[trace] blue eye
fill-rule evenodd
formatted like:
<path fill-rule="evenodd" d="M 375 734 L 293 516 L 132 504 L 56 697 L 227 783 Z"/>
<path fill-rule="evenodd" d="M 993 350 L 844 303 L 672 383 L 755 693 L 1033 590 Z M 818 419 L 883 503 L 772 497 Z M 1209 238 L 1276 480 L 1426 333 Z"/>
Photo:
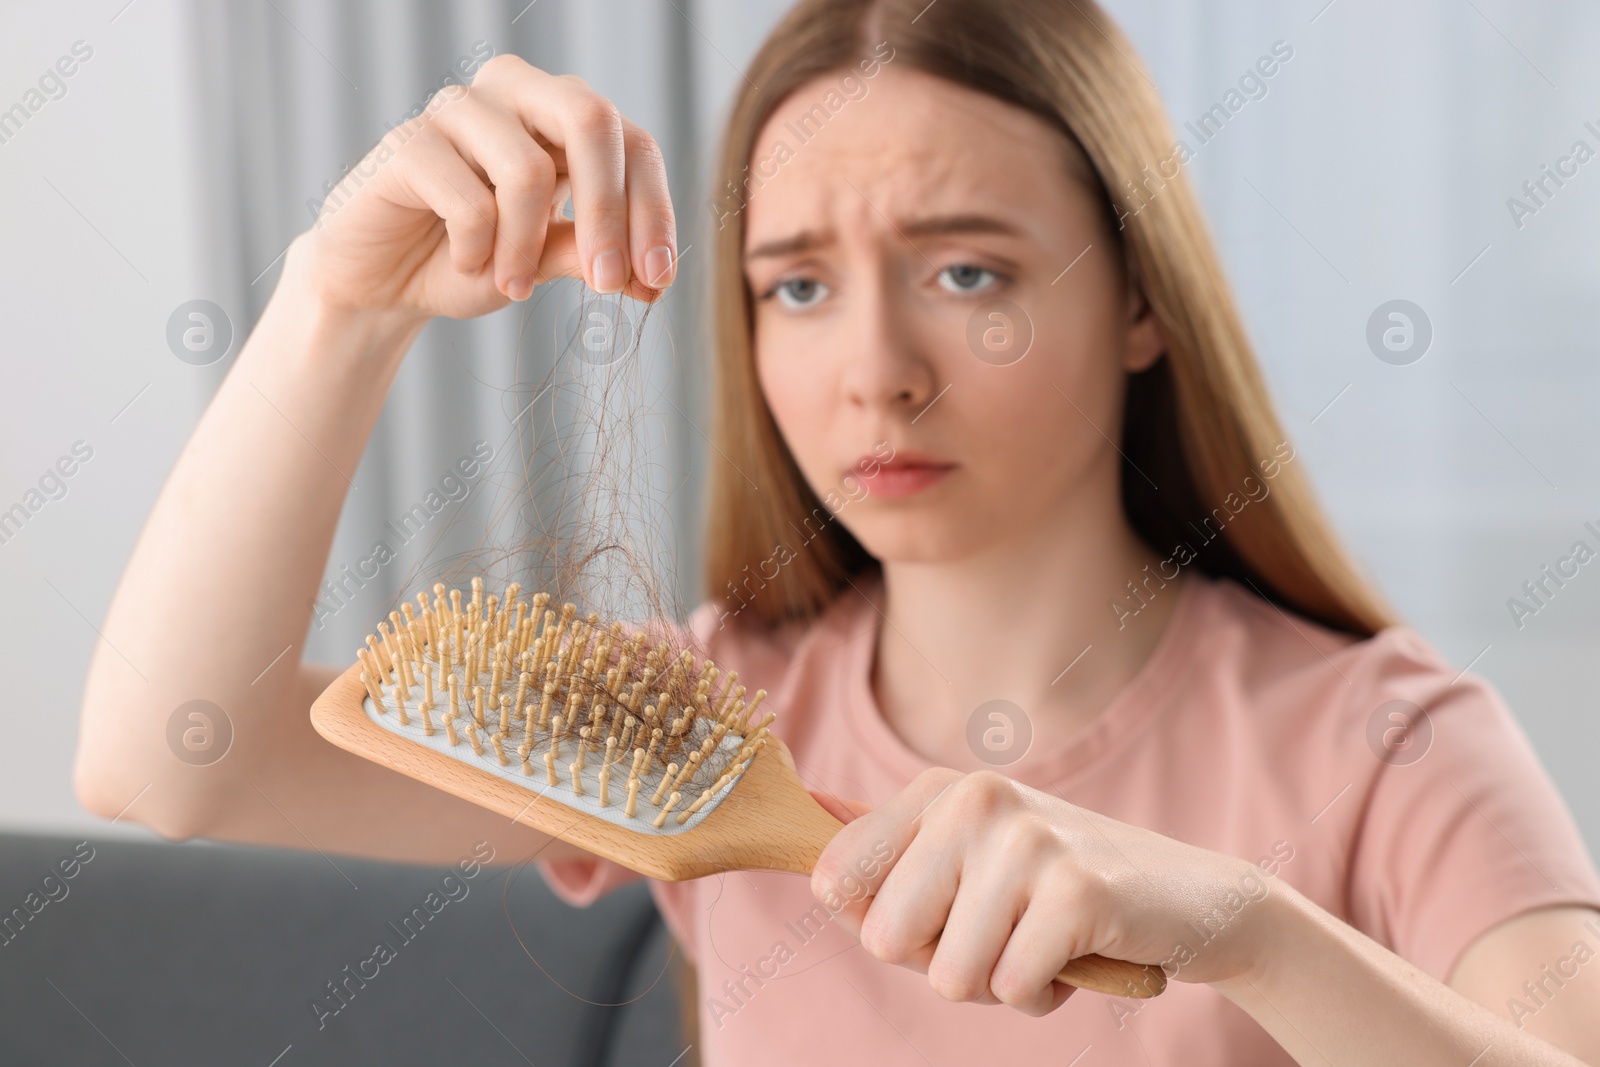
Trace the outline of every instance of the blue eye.
<path fill-rule="evenodd" d="M 943 269 L 939 273 L 940 282 L 947 290 L 960 294 L 967 294 L 979 292 L 989 287 L 999 277 L 997 272 L 969 264 L 958 264 Z"/>
<path fill-rule="evenodd" d="M 814 279 L 801 277 L 779 282 L 772 291 L 786 307 L 793 309 L 803 309 L 814 305 L 822 299 L 829 291 L 826 285 Z"/>

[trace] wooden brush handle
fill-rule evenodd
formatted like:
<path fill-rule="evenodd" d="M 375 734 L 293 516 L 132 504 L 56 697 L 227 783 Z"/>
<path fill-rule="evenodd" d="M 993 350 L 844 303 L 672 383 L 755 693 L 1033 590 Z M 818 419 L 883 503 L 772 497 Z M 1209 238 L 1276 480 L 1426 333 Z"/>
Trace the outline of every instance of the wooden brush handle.
<path fill-rule="evenodd" d="M 1107 995 L 1143 999 L 1155 997 L 1165 990 L 1166 978 L 1161 966 L 1143 965 L 1092 954 L 1068 960 L 1054 980 Z M 793 849 L 792 855 L 806 870 L 797 873 L 810 873 L 827 844 L 844 824 L 829 813 L 806 792 L 806 796 L 815 810 L 793 820 L 786 830 L 791 836 L 784 843 Z"/>
<path fill-rule="evenodd" d="M 1056 977 L 1056 981 L 1108 995 L 1142 999 L 1155 997 L 1165 990 L 1166 980 L 1163 970 L 1157 965 L 1141 965 L 1096 954 L 1089 954 L 1068 961 Z"/>

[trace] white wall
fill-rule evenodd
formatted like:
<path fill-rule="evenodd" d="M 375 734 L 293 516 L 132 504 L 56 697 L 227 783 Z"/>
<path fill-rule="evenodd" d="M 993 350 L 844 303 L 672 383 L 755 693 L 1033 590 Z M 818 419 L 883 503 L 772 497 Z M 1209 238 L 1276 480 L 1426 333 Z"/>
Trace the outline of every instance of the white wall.
<path fill-rule="evenodd" d="M 0 18 L 0 109 L 25 100 L 26 90 L 80 39 L 93 53 L 67 80 L 65 96 L 46 102 L 0 150 L 0 308 L 0 376 L 9 403 L 0 425 L 0 510 L 27 499 L 28 490 L 81 439 L 93 455 L 65 483 L 65 495 L 45 503 L 0 550 L 0 579 L 8 593 L 0 657 L 12 684 L 0 716 L 11 742 L 0 748 L 0 827 L 36 829 L 107 828 L 81 811 L 70 789 L 70 771 L 82 684 L 99 623 L 142 521 L 204 401 L 207 371 L 182 363 L 166 348 L 165 322 L 176 305 L 209 294 L 196 278 L 195 196 L 185 136 L 184 30 L 170 1 L 141 0 L 118 14 L 125 0 L 70 5 L 41 1 L 6 4 Z"/>
<path fill-rule="evenodd" d="M 1581 3 L 1525 5 L 1506 0 L 1409 0 L 1401 5 L 1349 0 L 1275 3 L 1109 0 L 1150 66 L 1178 127 L 1216 103 L 1254 60 L 1281 39 L 1295 55 L 1189 164 L 1286 424 L 1341 534 L 1407 620 L 1455 662 L 1493 681 L 1517 715 L 1585 829 L 1591 850 L 1600 854 L 1600 678 L 1600 564 L 1586 567 L 1518 629 L 1506 603 L 1581 538 L 1600 548 L 1582 524 L 1600 518 L 1600 443 L 1593 414 L 1600 392 L 1594 328 L 1600 312 L 1600 158 L 1588 164 L 1519 229 L 1505 201 L 1581 138 L 1598 151 L 1600 75 L 1590 60 L 1600 42 L 1600 9 Z M 1375 307 L 1394 298 L 1410 299 L 1428 312 L 1436 335 L 1425 358 L 1409 366 L 1386 365 L 1367 348 L 1364 328 Z"/>

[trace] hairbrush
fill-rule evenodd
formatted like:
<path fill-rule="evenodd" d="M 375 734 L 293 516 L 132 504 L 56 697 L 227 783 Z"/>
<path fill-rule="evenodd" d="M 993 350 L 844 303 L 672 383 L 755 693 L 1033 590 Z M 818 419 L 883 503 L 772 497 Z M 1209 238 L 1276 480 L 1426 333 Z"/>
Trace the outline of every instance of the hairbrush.
<path fill-rule="evenodd" d="M 483 578 L 472 578 L 470 599 L 438 582 L 380 622 L 351 667 L 316 698 L 310 715 L 317 732 L 344 749 L 658 880 L 677 881 L 738 869 L 810 873 L 825 846 L 843 825 L 806 791 L 784 744 L 768 730 L 775 714 L 763 711 L 764 689 L 749 695 L 734 671 L 725 672 L 668 634 L 580 615 L 572 602 L 555 606 L 547 592 L 522 600 L 517 582 L 485 598 Z M 1056 980 L 1109 994 L 1141 998 L 1156 996 L 1166 987 L 1162 969 L 1088 954 L 1068 962 Z"/>

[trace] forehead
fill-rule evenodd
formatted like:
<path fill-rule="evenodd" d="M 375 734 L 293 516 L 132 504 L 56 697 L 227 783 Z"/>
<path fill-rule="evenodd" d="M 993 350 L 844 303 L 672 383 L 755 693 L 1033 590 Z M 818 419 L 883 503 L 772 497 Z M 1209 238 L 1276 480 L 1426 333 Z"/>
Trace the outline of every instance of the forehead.
<path fill-rule="evenodd" d="M 834 224 L 845 230 L 886 225 L 886 219 L 977 210 L 1041 222 L 1051 214 L 1073 214 L 1087 198 L 1069 170 L 1067 139 L 1045 120 L 1021 108 L 918 71 L 894 68 L 890 63 L 871 78 L 839 72 L 814 79 L 787 97 L 759 132 L 749 163 L 746 247 L 806 227 Z"/>

